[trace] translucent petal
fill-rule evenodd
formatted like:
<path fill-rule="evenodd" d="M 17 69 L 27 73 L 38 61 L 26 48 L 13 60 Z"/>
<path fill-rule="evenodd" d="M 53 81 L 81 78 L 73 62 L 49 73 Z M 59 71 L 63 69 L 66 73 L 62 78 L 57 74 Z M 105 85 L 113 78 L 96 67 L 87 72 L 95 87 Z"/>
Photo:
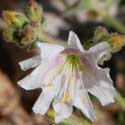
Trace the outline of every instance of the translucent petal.
<path fill-rule="evenodd" d="M 37 100 L 34 106 L 33 105 L 33 110 L 34 112 L 42 115 L 46 113 L 49 108 L 52 101 L 57 94 L 60 89 L 60 88 L 62 81 L 62 77 L 60 73 L 58 76 L 57 74 L 57 77 L 51 82 L 53 83 L 48 83 L 48 86 L 47 84 L 44 88 L 43 86 L 43 91 L 39 98 Z"/>
<path fill-rule="evenodd" d="M 98 63 L 98 62 L 106 53 L 111 52 L 111 48 L 109 44 L 106 42 L 102 42 L 90 48 L 88 51 L 90 53 L 91 57 L 92 58 L 94 58 L 92 59 L 96 62 L 94 63 Z"/>
<path fill-rule="evenodd" d="M 86 116 L 92 121 L 95 121 L 96 117 L 95 118 L 95 113 L 91 102 L 89 97 L 86 91 L 87 90 L 81 89 L 77 89 L 76 94 L 76 96 L 74 102 L 74 106 L 82 111 L 85 115 Z"/>
<path fill-rule="evenodd" d="M 58 123 L 71 116 L 72 115 L 73 107 L 71 105 L 64 103 L 57 103 L 53 105 L 55 113 L 55 122 Z"/>
<path fill-rule="evenodd" d="M 62 83 L 59 90 L 57 95 L 55 99 L 54 98 L 53 107 L 55 111 L 55 122 L 58 123 L 67 118 L 72 114 L 73 109 L 72 105 L 73 107 L 72 102 L 72 96 L 71 98 L 72 94 L 72 90 L 71 93 L 69 88 L 67 88 L 68 83 L 66 82 L 70 81 L 66 78 L 68 77 L 65 71 L 66 70 L 62 70 Z M 74 89 L 73 87 L 72 89 Z"/>
<path fill-rule="evenodd" d="M 60 75 L 60 73 L 62 70 L 63 66 L 65 62 L 64 58 L 63 57 L 59 55 L 60 56 L 58 56 L 52 60 L 51 59 L 51 63 L 50 61 L 47 69 L 46 72 L 45 71 L 42 77 L 42 80 L 45 84 L 51 82 L 59 73 Z"/>
<path fill-rule="evenodd" d="M 35 70 L 34 68 L 33 72 L 29 75 L 27 76 L 23 79 L 19 81 L 18 80 L 18 85 L 26 90 L 30 90 L 35 89 L 43 86 L 41 85 L 43 84 L 42 81 L 42 77 L 44 73 L 47 69 L 48 67 L 48 63 L 47 63 L 43 61 L 42 62 Z"/>
<path fill-rule="evenodd" d="M 83 73 L 82 78 L 84 82 L 85 89 L 89 91 L 92 94 L 98 98 L 102 104 L 103 105 L 104 105 L 114 102 L 115 90 L 113 86 L 113 82 L 110 77 L 109 74 L 109 69 L 107 68 L 103 69 L 99 67 L 96 65 L 94 66 L 93 64 L 93 70 L 91 67 L 91 71 L 87 72 L 88 73 L 84 72 Z"/>
<path fill-rule="evenodd" d="M 100 101 L 102 105 L 106 105 L 112 103 L 114 103 L 115 89 L 112 87 L 113 88 L 109 87 L 111 88 L 107 88 L 97 85 L 94 86 L 94 87 L 89 90 L 91 94 L 92 94 L 97 97 Z"/>
<path fill-rule="evenodd" d="M 35 104 L 32 109 L 33 109 L 34 112 L 38 114 L 44 115 L 47 111 L 48 110 L 53 98 L 54 98 L 54 94 L 49 90 L 48 92 L 48 90 L 44 90 L 37 100 Z"/>
<path fill-rule="evenodd" d="M 36 66 L 40 65 L 41 61 L 41 56 L 34 56 L 34 57 L 27 59 L 23 61 L 19 62 L 19 64 L 22 70 L 25 71 L 31 68 L 38 67 Z"/>
<path fill-rule="evenodd" d="M 89 89 L 88 87 L 88 91 L 99 99 L 102 104 L 102 105 L 106 105 L 112 103 L 114 103 L 115 92 L 115 88 L 113 87 L 113 83 L 110 77 L 109 76 L 109 69 L 99 69 L 96 74 L 96 81 L 91 81 L 91 85 L 93 82 L 93 86 L 90 85 Z"/>
<path fill-rule="evenodd" d="M 41 55 L 42 59 L 47 59 L 45 60 L 52 61 L 50 60 L 57 56 L 60 52 L 64 50 L 64 47 L 56 44 L 51 44 L 39 42 L 37 42 L 37 46 L 41 49 Z"/>
<path fill-rule="evenodd" d="M 84 51 L 84 50 L 80 41 L 76 34 L 72 31 L 69 32 L 68 44 L 68 48 L 70 48 L 79 49 L 80 51 Z"/>

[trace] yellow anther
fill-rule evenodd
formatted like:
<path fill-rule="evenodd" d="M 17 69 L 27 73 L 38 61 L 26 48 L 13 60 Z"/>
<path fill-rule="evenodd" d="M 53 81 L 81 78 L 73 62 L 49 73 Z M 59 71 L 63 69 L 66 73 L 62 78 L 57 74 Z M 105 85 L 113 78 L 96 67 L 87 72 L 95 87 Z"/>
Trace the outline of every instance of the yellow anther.
<path fill-rule="evenodd" d="M 48 83 L 47 87 L 52 87 L 53 85 L 53 83 Z"/>
<path fill-rule="evenodd" d="M 69 101 L 70 97 L 70 96 L 67 92 L 64 96 L 64 99 L 67 103 Z"/>
<path fill-rule="evenodd" d="M 58 102 L 61 104 L 63 104 L 69 101 L 70 99 L 70 94 L 69 93 L 65 93 L 63 99 Z"/>
<path fill-rule="evenodd" d="M 86 97 L 84 95 L 82 98 L 82 103 L 85 104 L 86 102 Z"/>

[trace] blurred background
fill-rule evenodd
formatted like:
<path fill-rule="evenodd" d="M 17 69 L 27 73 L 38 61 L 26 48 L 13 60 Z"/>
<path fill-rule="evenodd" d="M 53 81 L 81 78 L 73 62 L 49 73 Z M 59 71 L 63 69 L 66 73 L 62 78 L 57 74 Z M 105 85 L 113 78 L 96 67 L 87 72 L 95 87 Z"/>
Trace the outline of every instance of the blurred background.
<path fill-rule="evenodd" d="M 98 26 L 103 26 L 107 28 L 111 32 L 117 32 L 125 36 L 125 0 L 37 0 L 37 2 L 41 4 L 43 8 L 44 12 L 45 22 L 44 26 L 44 30 L 47 34 L 55 39 L 67 40 L 69 30 L 74 30 L 78 35 L 80 39 L 83 43 L 92 38 L 94 33 L 95 28 Z M 19 68 L 18 62 L 32 56 L 34 51 L 27 52 L 26 49 L 21 48 L 16 45 L 6 42 L 1 35 L 0 40 L 0 125 L 56 125 L 49 117 L 48 115 L 42 116 L 37 115 L 33 113 L 31 109 L 41 90 L 26 91 L 17 86 L 17 81 L 18 81 L 32 71 L 24 72 Z M 100 103 L 94 97 L 93 103 L 96 108 L 97 119 L 95 123 L 84 123 L 83 119 L 83 125 L 89 125 L 87 124 L 94 125 L 125 125 L 125 108 L 120 106 L 117 102 L 108 106 L 102 107 Z M 121 51 L 113 55 L 110 61 L 105 62 L 105 67 L 110 67 L 111 71 L 110 74 L 114 82 L 114 85 L 122 96 L 124 99 L 125 95 L 125 48 L 123 47 Z M 0 0 L 0 11 L 7 10 L 13 10 L 18 11 L 25 12 L 26 5 L 29 0 Z M 71 122 L 71 124 L 64 124 L 66 125 L 77 125 Z M 4 22 L 1 21 L 1 26 L 4 26 Z M 90 1 L 93 1 L 90 5 Z M 106 13 L 104 17 L 103 13 Z M 58 125 L 63 125 L 62 123 Z M 78 125 L 82 124 L 77 124 Z"/>

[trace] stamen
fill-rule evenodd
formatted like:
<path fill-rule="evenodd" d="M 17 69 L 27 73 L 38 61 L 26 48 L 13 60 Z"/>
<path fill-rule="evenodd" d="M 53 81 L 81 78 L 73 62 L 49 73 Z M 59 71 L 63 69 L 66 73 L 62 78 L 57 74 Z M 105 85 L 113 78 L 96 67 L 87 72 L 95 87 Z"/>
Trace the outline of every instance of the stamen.
<path fill-rule="evenodd" d="M 85 104 L 86 102 L 86 97 L 84 95 L 82 98 L 82 103 Z"/>
<path fill-rule="evenodd" d="M 63 99 L 58 102 L 61 104 L 63 104 L 69 101 L 70 99 L 70 94 L 69 93 L 65 93 Z"/>
<path fill-rule="evenodd" d="M 73 71 L 79 68 L 80 65 L 79 56 L 77 55 L 72 54 L 74 55 L 68 55 L 66 62 L 67 67 L 65 68 L 71 68 L 72 72 Z"/>
<path fill-rule="evenodd" d="M 53 85 L 53 83 L 48 83 L 47 87 L 52 87 Z"/>

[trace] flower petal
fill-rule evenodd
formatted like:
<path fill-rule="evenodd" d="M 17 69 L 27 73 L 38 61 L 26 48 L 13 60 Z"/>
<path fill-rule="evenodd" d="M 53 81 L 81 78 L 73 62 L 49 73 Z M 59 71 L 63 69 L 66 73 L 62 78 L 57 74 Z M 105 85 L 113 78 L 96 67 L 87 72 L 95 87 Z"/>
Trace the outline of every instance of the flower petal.
<path fill-rule="evenodd" d="M 34 56 L 34 57 L 27 59 L 23 61 L 19 62 L 19 64 L 22 70 L 25 71 L 31 68 L 33 68 L 37 66 L 41 63 L 41 56 Z"/>
<path fill-rule="evenodd" d="M 64 50 L 64 47 L 56 44 L 51 44 L 45 43 L 37 42 L 37 46 L 41 49 L 41 55 L 42 59 L 47 59 L 45 60 L 51 61 L 51 59 L 57 56 L 60 52 Z"/>
<path fill-rule="evenodd" d="M 57 103 L 53 105 L 55 112 L 55 122 L 58 123 L 71 116 L 72 114 L 73 108 L 70 104 L 62 103 Z"/>
<path fill-rule="evenodd" d="M 73 110 L 71 96 L 68 90 L 66 91 L 65 92 L 66 83 L 64 83 L 68 80 L 66 80 L 67 74 L 66 75 L 65 70 L 62 70 L 62 83 L 59 90 L 57 95 L 55 99 L 54 98 L 53 107 L 55 111 L 55 122 L 58 123 L 67 118 L 71 116 Z"/>
<path fill-rule="evenodd" d="M 61 73 L 63 66 L 65 62 L 65 58 L 62 58 L 64 57 L 60 55 L 58 56 L 52 60 L 51 59 L 51 63 L 50 61 L 46 71 L 44 73 L 41 78 L 43 79 L 41 80 L 45 83 L 43 84 L 47 84 L 52 81 L 53 81 L 53 80 L 57 75 Z"/>
<path fill-rule="evenodd" d="M 80 41 L 76 34 L 72 31 L 69 32 L 68 44 L 68 48 L 70 48 L 79 49 L 80 51 L 84 51 L 84 50 Z"/>
<path fill-rule="evenodd" d="M 84 115 L 85 114 L 91 121 L 94 121 L 96 119 L 95 114 L 92 103 L 91 102 L 87 92 L 84 86 L 84 84 L 82 78 L 82 72 L 79 72 L 79 77 L 77 77 L 76 85 L 76 89 L 74 101 L 74 106 L 82 111 Z"/>
<path fill-rule="evenodd" d="M 94 87 L 89 90 L 91 94 L 92 94 L 97 97 L 100 101 L 102 105 L 106 105 L 112 103 L 114 103 L 114 100 L 115 90 L 112 86 L 112 88 L 106 88 L 96 85 Z"/>
<path fill-rule="evenodd" d="M 30 75 L 27 76 L 23 79 L 19 81 L 18 80 L 18 85 L 26 90 L 30 90 L 35 89 L 43 86 L 41 85 L 43 84 L 41 80 L 42 76 L 47 69 L 48 67 L 48 63 L 47 63 L 43 61 L 42 61 L 41 65 L 40 65 L 35 69 L 33 71 Z"/>
<path fill-rule="evenodd" d="M 60 89 L 60 87 L 62 83 L 62 74 L 61 76 L 62 72 L 61 74 L 57 75 L 58 76 L 54 79 L 52 83 L 47 83 L 49 84 L 44 87 L 43 88 L 43 92 L 42 93 L 33 107 L 33 110 L 34 112 L 42 115 L 46 113 L 49 108 L 52 101 L 59 91 Z"/>
<path fill-rule="evenodd" d="M 35 113 L 43 115 L 46 113 L 49 108 L 50 105 L 54 97 L 54 95 L 51 91 L 46 89 L 47 90 L 43 90 L 42 94 L 40 95 L 32 109 Z"/>
<path fill-rule="evenodd" d="M 96 72 L 98 72 L 97 77 L 97 81 L 95 81 L 95 85 L 93 81 L 92 82 L 94 85 L 88 89 L 88 91 L 99 99 L 102 105 L 106 105 L 112 103 L 114 103 L 115 92 L 115 88 L 113 87 L 113 83 L 110 77 L 109 76 L 109 69 L 100 69 Z"/>
<path fill-rule="evenodd" d="M 82 78 L 84 82 L 85 89 L 89 91 L 92 94 L 98 98 L 102 104 L 102 105 L 106 105 L 107 104 L 112 103 L 114 102 L 115 90 L 113 86 L 113 82 L 110 77 L 109 74 L 109 70 L 108 68 L 104 69 L 100 68 L 101 67 L 95 66 L 93 64 L 93 70 L 89 71 L 88 73 L 84 72 L 82 76 Z"/>
<path fill-rule="evenodd" d="M 86 91 L 86 90 L 81 89 L 77 89 L 76 94 L 76 96 L 74 102 L 74 106 L 82 111 L 91 121 L 95 121 L 96 117 L 95 118 L 95 113 L 91 102 L 89 97 Z"/>
<path fill-rule="evenodd" d="M 52 60 L 50 61 L 52 62 L 49 62 L 46 60 L 45 59 L 43 60 L 42 61 L 40 65 L 41 66 L 39 66 L 34 70 L 33 71 L 33 72 L 22 80 L 21 80 L 18 82 L 19 86 L 20 86 L 25 89 L 28 90 L 34 89 L 45 86 L 47 84 L 53 81 L 54 79 L 58 74 L 59 73 L 61 72 L 64 61 L 63 63 L 64 58 L 63 60 L 62 56 L 60 56 L 62 57 L 58 56 Z"/>
<path fill-rule="evenodd" d="M 111 52 L 111 48 L 109 44 L 106 42 L 102 42 L 98 44 L 93 47 L 91 47 L 88 51 L 91 55 L 91 56 L 95 62 L 95 63 L 99 63 L 98 62 L 103 56 L 109 52 Z"/>

